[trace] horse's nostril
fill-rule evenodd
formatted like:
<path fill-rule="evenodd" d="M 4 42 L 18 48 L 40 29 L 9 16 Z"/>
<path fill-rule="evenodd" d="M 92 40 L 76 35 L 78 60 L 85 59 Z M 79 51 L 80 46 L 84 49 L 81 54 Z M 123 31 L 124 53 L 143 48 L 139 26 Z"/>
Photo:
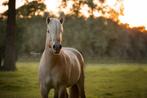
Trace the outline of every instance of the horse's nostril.
<path fill-rule="evenodd" d="M 62 45 L 59 45 L 59 49 L 63 48 L 62 47 Z"/>
<path fill-rule="evenodd" d="M 57 48 L 55 47 L 57 46 L 53 45 L 53 49 Z"/>

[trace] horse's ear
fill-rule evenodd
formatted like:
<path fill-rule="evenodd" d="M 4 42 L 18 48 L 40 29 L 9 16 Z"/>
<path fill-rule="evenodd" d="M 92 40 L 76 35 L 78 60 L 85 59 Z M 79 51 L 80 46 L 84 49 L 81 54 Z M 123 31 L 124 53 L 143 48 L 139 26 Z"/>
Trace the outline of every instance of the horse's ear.
<path fill-rule="evenodd" d="M 46 22 L 48 25 L 50 21 L 50 17 L 47 17 Z"/>
<path fill-rule="evenodd" d="M 60 23 L 63 24 L 64 22 L 64 18 L 61 17 L 60 19 Z"/>

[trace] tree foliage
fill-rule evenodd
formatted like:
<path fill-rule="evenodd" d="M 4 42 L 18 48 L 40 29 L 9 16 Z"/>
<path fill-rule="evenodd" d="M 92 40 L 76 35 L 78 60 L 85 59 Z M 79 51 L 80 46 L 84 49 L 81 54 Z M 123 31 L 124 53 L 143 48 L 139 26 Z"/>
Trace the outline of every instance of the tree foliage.
<path fill-rule="evenodd" d="M 36 1 L 31 1 L 33 2 L 27 3 L 23 6 L 18 9 L 17 12 L 17 17 L 26 18 L 33 16 L 38 15 L 44 11 L 46 7 L 43 3 L 40 3 Z"/>
<path fill-rule="evenodd" d="M 108 4 L 108 2 L 105 2 L 108 0 L 62 0 L 62 3 L 60 7 L 62 12 L 62 8 L 64 9 L 68 7 L 68 5 L 69 1 L 73 2 L 72 7 L 70 10 L 70 14 L 74 14 L 78 16 L 81 16 L 80 9 L 84 6 L 82 5 L 86 5 L 88 6 L 90 10 L 88 12 L 89 15 L 93 17 L 94 17 L 94 12 L 97 11 L 101 16 L 111 19 L 115 21 L 119 21 L 119 16 L 122 15 L 123 15 L 124 6 L 123 5 L 123 1 L 121 0 L 115 0 L 113 6 Z M 63 11 L 64 13 L 64 10 Z"/>

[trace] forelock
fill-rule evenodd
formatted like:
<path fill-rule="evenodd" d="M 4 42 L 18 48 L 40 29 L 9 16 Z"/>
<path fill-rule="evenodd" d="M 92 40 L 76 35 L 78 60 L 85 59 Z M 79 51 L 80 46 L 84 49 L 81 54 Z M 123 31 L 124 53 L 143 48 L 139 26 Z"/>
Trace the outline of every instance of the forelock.
<path fill-rule="evenodd" d="M 53 28 L 57 31 L 55 32 L 60 32 L 62 29 L 62 25 L 58 19 L 52 18 L 51 19 L 51 20 L 49 24 L 48 24 L 50 28 Z"/>

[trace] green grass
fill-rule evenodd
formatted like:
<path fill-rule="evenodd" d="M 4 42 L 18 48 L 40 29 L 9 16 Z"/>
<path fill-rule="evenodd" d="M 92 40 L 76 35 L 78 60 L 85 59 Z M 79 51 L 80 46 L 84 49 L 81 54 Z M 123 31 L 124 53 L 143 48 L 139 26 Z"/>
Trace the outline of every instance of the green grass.
<path fill-rule="evenodd" d="M 143 64 L 129 63 L 128 64 L 124 63 L 119 63 L 121 64 L 87 64 L 85 72 L 85 83 L 86 81 L 85 88 L 87 98 L 147 98 L 147 64 Z M 18 62 L 17 65 L 17 71 L 15 72 L 0 72 L 0 98 L 41 98 L 40 96 L 38 80 L 38 62 Z M 50 96 L 52 97 L 52 93 Z"/>

